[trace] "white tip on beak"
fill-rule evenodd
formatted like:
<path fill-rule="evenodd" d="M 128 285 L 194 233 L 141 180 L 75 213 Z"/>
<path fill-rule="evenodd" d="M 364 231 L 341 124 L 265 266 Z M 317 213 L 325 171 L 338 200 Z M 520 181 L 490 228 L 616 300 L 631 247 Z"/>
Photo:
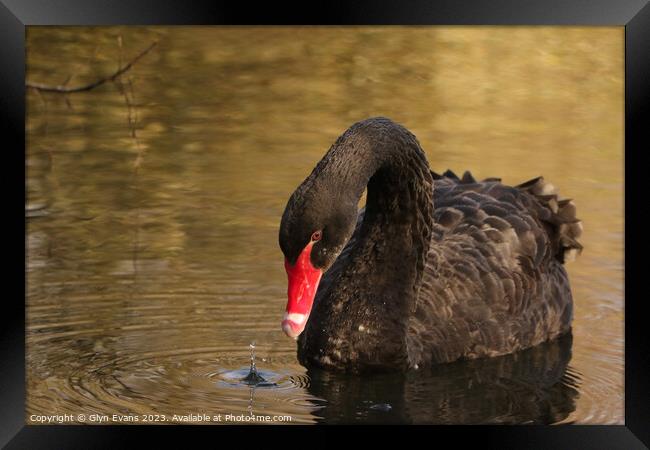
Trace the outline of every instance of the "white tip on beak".
<path fill-rule="evenodd" d="M 282 323 L 282 329 L 286 335 L 294 339 L 298 339 L 297 338 L 303 330 L 307 319 L 307 317 L 305 314 L 293 313 L 285 313 Z"/>

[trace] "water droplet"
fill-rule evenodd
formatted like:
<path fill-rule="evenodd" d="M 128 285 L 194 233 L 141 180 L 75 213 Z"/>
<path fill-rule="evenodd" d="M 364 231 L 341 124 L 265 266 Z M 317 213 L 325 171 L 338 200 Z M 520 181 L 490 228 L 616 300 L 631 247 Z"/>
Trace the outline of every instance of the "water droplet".
<path fill-rule="evenodd" d="M 249 345 L 250 349 L 251 366 L 250 370 L 251 372 L 255 372 L 256 371 L 255 362 L 255 356 L 254 352 L 255 348 L 255 343 L 254 341 Z"/>
<path fill-rule="evenodd" d="M 265 379 L 257 373 L 255 361 L 255 352 L 254 354 L 255 346 L 254 340 L 249 346 L 250 350 L 250 369 L 248 375 L 241 380 L 248 384 L 254 386 L 258 385 L 262 383 L 266 383 Z"/>

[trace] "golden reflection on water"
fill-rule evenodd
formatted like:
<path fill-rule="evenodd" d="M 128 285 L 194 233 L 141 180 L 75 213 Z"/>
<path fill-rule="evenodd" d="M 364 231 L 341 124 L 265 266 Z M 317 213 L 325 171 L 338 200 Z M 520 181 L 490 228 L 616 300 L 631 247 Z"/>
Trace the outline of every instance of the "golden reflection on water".
<path fill-rule="evenodd" d="M 155 39 L 160 44 L 122 78 L 132 108 L 113 84 L 67 97 L 28 90 L 27 140 L 28 244 L 27 274 L 28 414 L 141 412 L 174 414 L 250 411 L 251 405 L 268 413 L 291 414 L 296 422 L 313 422 L 328 415 L 324 400 L 295 359 L 295 345 L 280 332 L 279 324 L 285 301 L 285 278 L 276 233 L 287 198 L 338 136 L 351 124 L 368 116 L 385 115 L 407 126 L 420 140 L 433 170 L 470 170 L 478 178 L 498 176 L 514 184 L 542 174 L 576 203 L 585 229 L 583 255 L 569 267 L 575 300 L 574 338 L 569 373 L 578 378 L 575 405 L 552 422 L 623 423 L 623 27 L 151 27 L 71 28 L 29 27 L 27 35 L 27 80 L 52 84 L 80 85 L 112 72 Z M 249 342 L 257 341 L 258 366 L 279 388 L 255 391 L 229 386 L 230 374 L 247 366 Z M 132 137 L 129 116 L 135 121 L 136 138 Z M 473 422 L 496 420 L 488 415 Z M 462 422 L 463 410 L 452 415 Z M 414 399 L 405 408 L 416 408 Z"/>

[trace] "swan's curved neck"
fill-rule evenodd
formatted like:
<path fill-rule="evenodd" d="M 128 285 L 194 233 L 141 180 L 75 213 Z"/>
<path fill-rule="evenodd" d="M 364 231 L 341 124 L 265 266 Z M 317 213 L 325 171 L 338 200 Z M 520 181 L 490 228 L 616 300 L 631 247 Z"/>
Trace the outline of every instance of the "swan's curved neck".
<path fill-rule="evenodd" d="M 403 312 L 412 311 L 420 284 L 429 247 L 433 217 L 433 181 L 425 155 L 414 135 L 393 122 L 385 123 L 380 122 L 376 128 L 356 134 L 352 146 L 348 148 L 348 154 L 360 153 L 371 163 L 366 165 L 367 172 L 360 174 L 350 192 L 354 192 L 357 200 L 367 186 L 366 210 L 358 241 L 348 263 L 350 271 L 365 270 L 360 266 L 372 264 L 372 274 L 365 279 L 372 284 L 379 281 L 394 287 L 401 286 L 403 298 L 392 303 L 393 309 Z M 343 139 L 344 146 L 352 144 Z"/>
<path fill-rule="evenodd" d="M 433 221 L 433 181 L 426 158 L 416 138 L 408 130 L 386 119 L 373 119 L 354 126 L 337 141 L 314 171 L 320 175 L 337 181 L 335 192 L 330 192 L 337 200 L 356 204 L 367 186 L 366 212 L 356 242 L 328 286 L 319 292 L 313 313 L 319 316 L 318 324 L 326 334 L 357 335 L 357 330 L 372 329 L 363 338 L 363 347 L 371 350 L 374 335 L 378 348 L 386 343 L 387 335 L 392 334 L 398 342 L 406 334 L 408 318 L 414 310 L 428 252 Z M 394 353 L 399 353 L 398 347 L 401 343 L 395 342 Z"/>

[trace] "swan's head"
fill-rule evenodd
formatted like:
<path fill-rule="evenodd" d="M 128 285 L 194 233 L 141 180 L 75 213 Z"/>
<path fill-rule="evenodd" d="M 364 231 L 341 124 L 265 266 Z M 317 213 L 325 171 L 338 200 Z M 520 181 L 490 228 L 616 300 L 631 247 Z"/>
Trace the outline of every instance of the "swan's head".
<path fill-rule="evenodd" d="M 291 196 L 282 218 L 279 235 L 279 244 L 285 258 L 285 267 L 288 278 L 288 303 L 282 323 L 282 329 L 288 336 L 296 339 L 305 328 L 313 303 L 321 277 L 332 265 L 343 249 L 353 232 L 357 217 L 356 201 L 340 201 L 331 189 L 317 188 L 319 183 L 310 182 L 310 177 Z"/>

